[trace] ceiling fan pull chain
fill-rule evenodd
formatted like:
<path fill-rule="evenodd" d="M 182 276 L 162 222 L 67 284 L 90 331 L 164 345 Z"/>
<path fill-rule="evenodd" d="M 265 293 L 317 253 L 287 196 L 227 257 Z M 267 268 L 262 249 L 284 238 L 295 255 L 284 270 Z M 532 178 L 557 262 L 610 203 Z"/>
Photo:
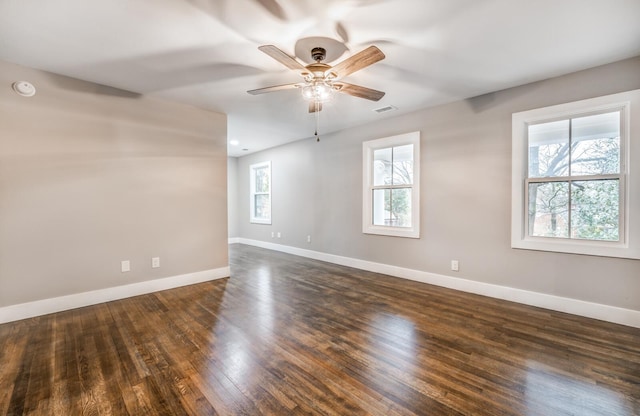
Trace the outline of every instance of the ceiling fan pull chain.
<path fill-rule="evenodd" d="M 316 109 L 315 113 L 316 123 L 315 135 L 317 140 L 315 141 L 319 142 L 320 140 L 319 135 L 318 137 L 319 123 L 319 108 L 320 104 L 319 101 L 316 101 L 315 104 Z"/>

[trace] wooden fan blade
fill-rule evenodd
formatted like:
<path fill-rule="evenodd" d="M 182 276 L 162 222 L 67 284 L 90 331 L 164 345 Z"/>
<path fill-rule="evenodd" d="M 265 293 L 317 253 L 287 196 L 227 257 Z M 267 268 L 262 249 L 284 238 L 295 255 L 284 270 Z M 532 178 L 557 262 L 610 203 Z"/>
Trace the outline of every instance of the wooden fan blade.
<path fill-rule="evenodd" d="M 385 94 L 385 92 L 380 91 L 357 85 L 341 82 L 333 84 L 338 87 L 338 92 L 348 94 L 353 96 L 370 100 L 375 101 L 379 101 Z"/>
<path fill-rule="evenodd" d="M 322 111 L 322 103 L 317 103 L 313 101 L 312 101 L 310 102 L 309 103 L 309 113 L 314 113 L 317 111 Z"/>
<path fill-rule="evenodd" d="M 274 59 L 284 65 L 288 68 L 294 70 L 298 70 L 304 73 L 308 72 L 306 68 L 300 63 L 292 57 L 273 45 L 264 45 L 257 48 Z"/>
<path fill-rule="evenodd" d="M 375 46 L 371 46 L 355 54 L 334 66 L 330 71 L 336 74 L 340 78 L 345 77 L 385 58 L 385 55 Z"/>
<path fill-rule="evenodd" d="M 301 84 L 296 83 L 294 84 L 286 84 L 268 87 L 251 90 L 247 91 L 249 94 L 256 95 L 277 91 L 283 90 L 292 89 L 299 87 Z"/>

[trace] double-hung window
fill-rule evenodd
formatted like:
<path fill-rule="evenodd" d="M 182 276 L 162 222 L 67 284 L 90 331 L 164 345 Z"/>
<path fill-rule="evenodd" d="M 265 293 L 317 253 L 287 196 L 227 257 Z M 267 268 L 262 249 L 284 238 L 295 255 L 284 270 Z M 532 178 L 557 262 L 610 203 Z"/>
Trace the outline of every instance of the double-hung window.
<path fill-rule="evenodd" d="M 633 257 L 639 254 L 629 247 L 630 234 L 634 229 L 629 227 L 630 213 L 637 211 L 637 201 L 630 201 L 629 185 L 632 180 L 629 174 L 630 132 L 630 103 L 624 93 L 615 95 L 513 114 L 512 247 L 619 257 Z"/>
<path fill-rule="evenodd" d="M 420 225 L 419 220 L 420 211 L 419 207 L 420 151 L 420 132 L 414 132 L 396 136 L 364 142 L 363 149 L 363 233 L 415 238 L 419 238 Z"/>
<path fill-rule="evenodd" d="M 250 165 L 250 223 L 271 224 L 271 162 L 268 161 Z"/>

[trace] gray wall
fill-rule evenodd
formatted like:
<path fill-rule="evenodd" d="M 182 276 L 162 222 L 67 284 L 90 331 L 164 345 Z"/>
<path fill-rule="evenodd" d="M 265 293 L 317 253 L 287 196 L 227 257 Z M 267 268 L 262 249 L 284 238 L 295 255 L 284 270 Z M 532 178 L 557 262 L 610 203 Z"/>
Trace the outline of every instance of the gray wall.
<path fill-rule="evenodd" d="M 227 162 L 227 169 L 228 209 L 228 237 L 233 238 L 238 237 L 238 229 L 237 225 L 239 220 L 240 215 L 238 212 L 238 188 L 237 171 L 238 159 L 235 157 L 228 157 Z"/>
<path fill-rule="evenodd" d="M 336 133 L 323 135 L 320 144 L 310 139 L 243 157 L 238 162 L 239 206 L 239 236 L 344 256 L 515 288 L 631 309 L 640 311 L 640 261 L 510 249 L 511 167 L 511 115 L 515 112 L 640 88 L 640 56 L 633 59 L 392 118 Z M 361 233 L 362 191 L 362 142 L 416 130 L 421 131 L 421 236 L 419 240 L 370 235 Z M 251 224 L 248 220 L 249 164 L 272 160 L 273 182 L 273 222 L 272 226 Z M 451 259 L 460 260 L 460 272 L 450 272 Z M 271 231 L 282 232 L 282 239 L 271 239 Z M 312 243 L 306 243 L 307 234 L 312 235 Z M 632 145 L 639 145 L 637 132 Z"/>
<path fill-rule="evenodd" d="M 160 101 L 0 61 L 0 307 L 20 303 L 228 266 L 227 234 L 226 116 L 183 105 Z M 23 98 L 12 92 L 11 82 L 28 79 L 39 90 L 35 97 Z M 131 260 L 132 272 L 120 273 L 120 260 Z M 152 269 L 150 259 L 155 256 L 161 257 L 161 268 Z"/>

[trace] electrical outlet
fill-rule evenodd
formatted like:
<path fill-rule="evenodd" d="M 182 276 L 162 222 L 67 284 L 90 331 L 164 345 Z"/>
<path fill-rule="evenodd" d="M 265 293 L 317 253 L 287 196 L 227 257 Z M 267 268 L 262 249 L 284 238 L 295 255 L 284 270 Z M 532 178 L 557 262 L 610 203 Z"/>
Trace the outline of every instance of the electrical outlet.
<path fill-rule="evenodd" d="M 452 260 L 451 263 L 451 270 L 454 271 L 459 271 L 459 264 L 458 260 Z"/>
<path fill-rule="evenodd" d="M 277 234 L 277 238 L 281 238 L 281 232 L 278 232 Z"/>
<path fill-rule="evenodd" d="M 311 243 L 311 235 L 308 235 L 307 238 L 307 243 Z"/>
<path fill-rule="evenodd" d="M 153 257 L 152 260 L 152 268 L 159 268 L 160 266 L 160 258 L 158 257 Z"/>
<path fill-rule="evenodd" d="M 275 232 L 271 232 L 271 238 L 275 238 Z"/>
<path fill-rule="evenodd" d="M 131 269 L 129 260 L 125 260 L 121 261 L 121 272 L 129 272 Z"/>

